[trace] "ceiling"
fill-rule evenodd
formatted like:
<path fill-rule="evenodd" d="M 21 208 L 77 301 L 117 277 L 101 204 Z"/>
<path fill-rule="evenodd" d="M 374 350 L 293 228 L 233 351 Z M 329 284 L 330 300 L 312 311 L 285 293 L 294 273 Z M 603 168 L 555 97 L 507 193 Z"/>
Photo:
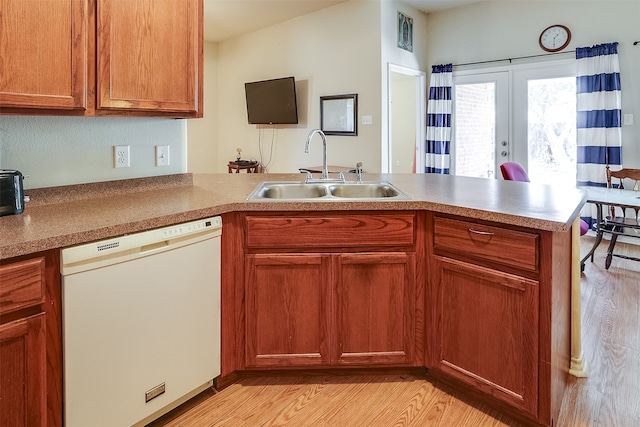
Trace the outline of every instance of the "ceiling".
<path fill-rule="evenodd" d="M 323 9 L 348 0 L 204 0 L 204 37 L 206 41 L 220 42 L 239 35 L 255 31 L 287 20 Z M 407 4 L 427 13 L 468 4 L 483 0 L 402 0 Z M 373 1 L 371 0 L 351 0 L 355 1 Z"/>

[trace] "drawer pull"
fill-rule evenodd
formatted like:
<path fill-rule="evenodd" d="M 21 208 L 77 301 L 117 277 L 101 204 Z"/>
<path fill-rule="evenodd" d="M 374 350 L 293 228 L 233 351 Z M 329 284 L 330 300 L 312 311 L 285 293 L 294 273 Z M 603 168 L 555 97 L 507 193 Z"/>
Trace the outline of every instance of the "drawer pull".
<path fill-rule="evenodd" d="M 470 228 L 467 230 L 472 233 L 482 235 L 492 236 L 496 233 L 485 231 L 480 231 Z"/>

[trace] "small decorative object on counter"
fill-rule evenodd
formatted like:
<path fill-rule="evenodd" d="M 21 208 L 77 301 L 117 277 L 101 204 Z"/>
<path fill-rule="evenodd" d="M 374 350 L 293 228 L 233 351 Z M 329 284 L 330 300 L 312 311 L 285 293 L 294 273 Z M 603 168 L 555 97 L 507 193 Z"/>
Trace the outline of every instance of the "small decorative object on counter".
<path fill-rule="evenodd" d="M 239 146 L 236 150 L 237 153 L 236 158 L 237 161 L 240 161 L 241 157 L 242 150 Z"/>

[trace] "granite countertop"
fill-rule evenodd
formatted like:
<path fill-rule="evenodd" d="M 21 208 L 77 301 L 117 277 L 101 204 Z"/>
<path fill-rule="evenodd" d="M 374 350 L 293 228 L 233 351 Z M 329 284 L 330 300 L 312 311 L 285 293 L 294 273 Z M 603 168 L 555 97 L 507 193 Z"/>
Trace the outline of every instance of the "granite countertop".
<path fill-rule="evenodd" d="M 363 174 L 364 181 L 387 180 L 410 196 L 411 200 L 385 201 L 247 201 L 247 196 L 261 181 L 301 181 L 305 178 L 300 174 L 185 174 L 40 189 L 24 190 L 31 199 L 22 214 L 0 217 L 0 260 L 45 250 L 69 246 L 236 211 L 425 210 L 452 214 L 555 232 L 568 230 L 586 200 L 586 193 L 574 188 L 560 188 L 519 182 L 428 174 Z"/>

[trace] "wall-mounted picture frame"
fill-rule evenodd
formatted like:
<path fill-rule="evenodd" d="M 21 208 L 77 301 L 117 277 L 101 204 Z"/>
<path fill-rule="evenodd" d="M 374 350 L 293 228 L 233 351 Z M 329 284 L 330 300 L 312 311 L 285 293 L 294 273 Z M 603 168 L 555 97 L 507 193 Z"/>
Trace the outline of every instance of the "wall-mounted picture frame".
<path fill-rule="evenodd" d="M 411 17 L 407 16 L 400 12 L 398 12 L 398 47 L 411 52 L 413 51 L 413 45 L 412 41 L 413 37 L 413 20 Z"/>
<path fill-rule="evenodd" d="M 320 129 L 327 135 L 357 136 L 357 94 L 346 94 L 342 95 L 320 96 Z"/>

